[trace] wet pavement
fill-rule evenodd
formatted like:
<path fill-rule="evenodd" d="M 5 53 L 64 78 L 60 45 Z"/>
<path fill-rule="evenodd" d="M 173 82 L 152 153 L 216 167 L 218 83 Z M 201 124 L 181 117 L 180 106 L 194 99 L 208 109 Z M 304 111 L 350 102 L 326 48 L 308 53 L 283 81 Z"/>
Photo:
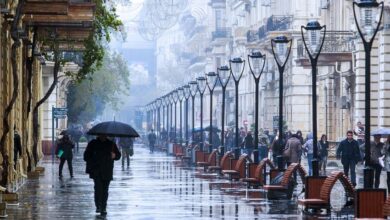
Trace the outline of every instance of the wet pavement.
<path fill-rule="evenodd" d="M 121 161 L 115 162 L 114 179 L 111 183 L 110 187 L 106 219 L 138 219 L 142 220 L 163 219 L 268 219 L 311 219 L 315 217 L 303 215 L 301 207 L 297 205 L 297 198 L 305 196 L 301 192 L 301 184 L 300 179 L 292 200 L 283 200 L 273 201 L 267 200 L 265 192 L 260 189 L 247 189 L 245 184 L 231 182 L 211 174 L 204 175 L 202 169 L 189 166 L 171 156 L 158 152 L 150 155 L 148 150 L 137 144 L 130 168 L 121 168 Z M 58 180 L 58 161 L 52 162 L 50 157 L 45 158 L 41 164 L 46 170 L 39 180 L 30 179 L 18 192 L 20 198 L 18 206 L 11 206 L 7 208 L 8 219 L 96 219 L 100 218 L 95 212 L 93 197 L 93 182 L 85 173 L 85 164 L 82 158 L 83 147 L 75 156 L 74 161 L 75 179 L 70 179 L 66 164 L 64 167 L 63 180 Z M 331 195 L 332 209 L 332 216 L 317 216 L 322 219 L 353 219 L 353 208 L 343 208 L 344 202 L 344 195 L 341 184 L 337 183 Z"/>

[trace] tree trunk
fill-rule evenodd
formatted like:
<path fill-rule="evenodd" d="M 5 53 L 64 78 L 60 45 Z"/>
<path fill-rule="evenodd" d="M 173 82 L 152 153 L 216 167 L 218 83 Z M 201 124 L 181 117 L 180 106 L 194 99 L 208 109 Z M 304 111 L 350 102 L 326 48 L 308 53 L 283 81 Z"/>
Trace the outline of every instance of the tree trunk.
<path fill-rule="evenodd" d="M 59 56 L 60 51 L 59 53 L 58 45 L 56 45 L 54 51 L 54 62 L 53 77 L 53 81 L 48 90 L 41 100 L 38 101 L 33 109 L 33 156 L 34 162 L 33 160 L 34 165 L 36 165 L 38 161 L 38 144 L 40 127 L 39 122 L 39 111 L 38 113 L 39 108 L 49 97 L 52 93 L 58 81 L 58 75 L 60 63 Z"/>
<path fill-rule="evenodd" d="M 20 47 L 21 43 L 17 32 L 18 24 L 20 20 L 21 16 L 21 12 L 24 4 L 24 0 L 20 0 L 16 9 L 15 17 L 14 18 L 11 29 L 11 37 L 14 42 L 13 43 L 11 51 L 12 72 L 13 80 L 13 90 L 12 95 L 10 101 L 4 111 L 3 122 L 3 132 L 0 141 L 0 145 L 1 151 L 3 158 L 2 168 L 3 168 L 1 183 L 2 186 L 6 186 L 8 179 L 8 167 L 9 163 L 8 159 L 9 157 L 8 152 L 6 146 L 6 139 L 8 134 L 10 130 L 10 126 L 8 120 L 9 115 L 11 112 L 16 101 L 18 94 L 19 81 L 17 67 L 17 60 L 16 56 L 17 50 Z"/>

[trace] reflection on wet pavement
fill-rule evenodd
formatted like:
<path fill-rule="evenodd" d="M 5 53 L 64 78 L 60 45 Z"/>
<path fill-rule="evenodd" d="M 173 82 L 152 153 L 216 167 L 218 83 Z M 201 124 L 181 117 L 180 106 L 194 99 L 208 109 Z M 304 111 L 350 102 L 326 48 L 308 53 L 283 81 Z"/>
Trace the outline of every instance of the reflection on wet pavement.
<path fill-rule="evenodd" d="M 164 153 L 149 154 L 147 149 L 137 146 L 129 168 L 122 168 L 120 160 L 115 164 L 114 179 L 111 183 L 107 210 L 108 214 L 107 219 L 140 219 L 144 220 L 155 219 L 287 219 L 310 219 L 314 217 L 302 215 L 301 208 L 296 204 L 297 196 L 303 197 L 301 180 L 291 200 L 270 201 L 266 199 L 266 193 L 261 189 L 248 189 L 244 183 L 234 183 L 211 174 L 204 175 L 202 168 L 197 169 L 183 164 L 172 156 L 168 156 Z M 44 175 L 38 180 L 30 180 L 19 190 L 20 206 L 8 207 L 7 211 L 10 219 L 94 219 L 99 217 L 95 214 L 93 198 L 93 182 L 85 173 L 85 164 L 82 158 L 82 150 L 74 158 L 75 178 L 70 180 L 66 164 L 64 168 L 64 180 L 58 180 L 58 161 L 52 163 L 51 158 L 45 158 L 41 165 L 46 168 Z M 332 195 L 332 201 L 336 201 L 332 217 L 339 217 L 345 219 L 352 216 L 353 210 L 342 208 L 343 194 L 341 184 L 336 186 Z M 324 219 L 331 217 L 320 217 Z"/>

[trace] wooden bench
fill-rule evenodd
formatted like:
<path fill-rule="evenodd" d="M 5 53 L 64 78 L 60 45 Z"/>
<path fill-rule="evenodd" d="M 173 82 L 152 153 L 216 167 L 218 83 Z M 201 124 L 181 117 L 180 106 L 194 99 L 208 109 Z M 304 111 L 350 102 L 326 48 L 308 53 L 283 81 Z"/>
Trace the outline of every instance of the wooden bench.
<path fill-rule="evenodd" d="M 345 176 L 343 172 L 339 171 L 333 171 L 330 176 L 327 177 L 323 183 L 321 187 L 319 198 L 299 199 L 298 200 L 298 204 L 304 206 L 306 211 L 309 208 L 322 209 L 326 209 L 327 213 L 329 213 L 331 208 L 330 203 L 330 197 L 331 191 L 333 187 L 337 180 L 339 180 L 342 184 L 347 194 L 347 197 L 354 197 L 355 190 L 354 187 L 348 178 L 348 177 Z"/>
<path fill-rule="evenodd" d="M 210 166 L 208 167 L 208 171 L 212 172 L 214 171 L 221 172 L 221 170 L 225 170 L 230 169 L 230 161 L 234 156 L 232 151 L 229 151 L 225 153 L 221 160 L 219 165 L 214 166 Z"/>
<path fill-rule="evenodd" d="M 293 163 L 288 166 L 288 167 L 284 172 L 282 180 L 280 185 L 265 185 L 264 184 L 263 189 L 268 190 L 286 190 L 288 187 L 289 182 L 292 177 L 293 177 L 294 173 L 294 172 L 298 172 L 303 180 L 304 180 L 307 174 L 306 173 L 306 172 L 300 164 L 296 163 Z"/>
<path fill-rule="evenodd" d="M 216 149 L 212 151 L 208 157 L 208 160 L 206 161 L 201 161 L 197 162 L 197 166 L 199 166 L 203 167 L 205 171 L 206 171 L 209 166 L 216 166 L 217 164 L 216 165 L 217 160 L 217 156 L 218 150 L 217 151 Z"/>
<path fill-rule="evenodd" d="M 390 196 L 388 197 L 387 198 L 383 206 L 383 214 L 385 217 L 389 217 L 390 215 Z"/>
<path fill-rule="evenodd" d="M 376 218 L 385 218 L 384 212 L 386 197 L 386 189 L 357 189 L 355 195 L 355 218 L 371 218 L 369 219 Z"/>
<path fill-rule="evenodd" d="M 235 165 L 234 164 L 234 169 L 222 170 L 222 174 L 224 175 L 228 175 L 229 179 L 233 179 L 237 180 L 241 178 L 245 178 L 245 165 L 246 161 L 250 161 L 250 159 L 248 155 L 246 154 L 242 154 L 239 158 Z"/>
<path fill-rule="evenodd" d="M 195 150 L 195 163 L 197 164 L 199 162 L 206 162 L 205 152 L 204 152 L 200 150 Z"/>
<path fill-rule="evenodd" d="M 266 169 L 267 164 L 271 169 L 275 169 L 275 167 L 273 163 L 267 158 L 264 158 L 258 165 L 254 164 L 250 164 L 249 170 L 250 168 L 249 174 L 250 176 L 249 177 L 240 179 L 242 181 L 248 183 L 249 186 L 255 186 L 266 185 L 266 178 L 265 178 L 267 174 Z M 257 166 L 255 167 L 257 168 L 253 169 L 253 165 Z M 254 170 L 254 173 L 252 173 L 252 170 Z"/>

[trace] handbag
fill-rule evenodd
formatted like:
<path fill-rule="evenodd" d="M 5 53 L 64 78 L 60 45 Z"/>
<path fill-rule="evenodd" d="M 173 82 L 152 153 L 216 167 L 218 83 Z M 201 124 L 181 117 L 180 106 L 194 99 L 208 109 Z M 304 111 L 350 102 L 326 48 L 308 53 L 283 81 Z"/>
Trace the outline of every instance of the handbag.
<path fill-rule="evenodd" d="M 132 156 L 134 155 L 134 151 L 133 148 L 130 148 L 129 151 L 129 155 Z"/>
<path fill-rule="evenodd" d="M 291 156 L 291 151 L 290 144 L 286 147 L 288 148 L 285 148 L 282 154 L 283 157 L 286 158 L 290 158 Z"/>

